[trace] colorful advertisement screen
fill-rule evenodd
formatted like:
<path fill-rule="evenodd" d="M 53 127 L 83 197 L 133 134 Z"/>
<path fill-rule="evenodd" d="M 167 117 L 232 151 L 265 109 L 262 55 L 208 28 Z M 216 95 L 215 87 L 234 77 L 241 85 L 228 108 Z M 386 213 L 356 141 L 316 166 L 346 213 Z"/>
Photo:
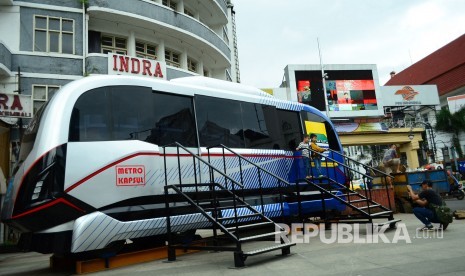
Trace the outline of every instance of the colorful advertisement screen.
<path fill-rule="evenodd" d="M 375 90 L 375 86 L 372 70 L 324 70 L 328 77 L 325 81 L 328 104 L 329 111 L 349 111 L 372 110 L 377 110 L 378 108 Z M 325 105 L 324 92 L 322 82 L 321 71 L 315 70 L 313 71 L 296 71 L 297 98 L 299 102 L 313 106 L 321 111 L 326 111 Z"/>

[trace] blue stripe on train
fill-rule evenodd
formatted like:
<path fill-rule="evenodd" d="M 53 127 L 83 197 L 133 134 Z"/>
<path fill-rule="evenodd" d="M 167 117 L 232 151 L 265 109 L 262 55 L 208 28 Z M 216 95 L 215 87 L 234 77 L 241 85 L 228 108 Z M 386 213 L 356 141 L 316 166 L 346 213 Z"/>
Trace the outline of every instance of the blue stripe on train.
<path fill-rule="evenodd" d="M 266 204 L 263 208 L 263 212 L 261 205 L 256 205 L 252 207 L 266 216 L 270 218 L 273 218 L 282 216 L 281 208 L 281 204 L 276 203 L 274 204 Z M 315 213 L 323 211 L 322 205 L 322 201 L 318 199 L 319 200 L 305 201 L 301 202 L 302 213 L 305 214 Z M 284 217 L 294 216 L 299 214 L 299 206 L 298 202 L 293 202 L 289 203 L 285 202 L 283 204 L 284 213 Z M 333 198 L 326 198 L 325 201 L 325 206 L 326 210 L 344 211 L 346 207 L 345 205 Z M 247 208 L 237 208 L 237 215 L 240 216 L 242 215 L 253 214 L 251 210 Z M 234 217 L 234 209 L 227 209 L 222 211 L 222 217 Z M 253 220 L 253 216 L 252 218 L 243 218 L 239 220 L 243 222 Z M 231 218 L 231 221 L 224 221 L 227 223 L 232 223 L 233 221 Z"/>

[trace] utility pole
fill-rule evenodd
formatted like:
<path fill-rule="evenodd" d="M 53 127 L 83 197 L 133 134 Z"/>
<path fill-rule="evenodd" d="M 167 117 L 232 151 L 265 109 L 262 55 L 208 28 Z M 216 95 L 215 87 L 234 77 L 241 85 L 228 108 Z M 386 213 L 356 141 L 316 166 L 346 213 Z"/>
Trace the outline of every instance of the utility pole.
<path fill-rule="evenodd" d="M 325 107 L 326 115 L 328 118 L 328 119 L 330 118 L 329 114 L 329 110 L 327 94 L 326 87 L 326 80 L 328 76 L 327 75 L 324 71 L 323 63 L 322 60 L 322 56 L 320 48 L 319 39 L 317 38 L 318 49 L 319 53 L 320 64 L 322 77 L 323 93 L 324 93 Z"/>

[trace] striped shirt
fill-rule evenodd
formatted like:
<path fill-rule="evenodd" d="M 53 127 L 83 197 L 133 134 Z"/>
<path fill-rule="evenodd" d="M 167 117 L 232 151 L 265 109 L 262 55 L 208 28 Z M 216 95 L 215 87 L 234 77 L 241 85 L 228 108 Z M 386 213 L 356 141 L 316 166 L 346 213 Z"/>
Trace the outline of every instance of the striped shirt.
<path fill-rule="evenodd" d="M 309 151 L 310 145 L 308 143 L 300 142 L 299 147 L 298 145 L 298 149 L 302 150 L 302 156 L 309 158 L 310 158 Z"/>

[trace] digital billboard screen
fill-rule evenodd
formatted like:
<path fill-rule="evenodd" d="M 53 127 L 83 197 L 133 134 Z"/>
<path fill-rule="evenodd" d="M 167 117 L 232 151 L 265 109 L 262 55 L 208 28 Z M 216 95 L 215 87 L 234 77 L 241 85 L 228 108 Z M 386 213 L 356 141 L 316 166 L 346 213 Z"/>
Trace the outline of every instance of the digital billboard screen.
<path fill-rule="evenodd" d="M 372 110 L 378 110 L 378 105 L 375 90 L 375 85 L 372 70 L 324 70 L 328 77 L 325 81 L 329 111 L 349 111 Z M 297 98 L 299 102 L 313 106 L 321 111 L 326 111 L 325 105 L 324 92 L 322 82 L 322 75 L 320 70 L 295 71 Z"/>

